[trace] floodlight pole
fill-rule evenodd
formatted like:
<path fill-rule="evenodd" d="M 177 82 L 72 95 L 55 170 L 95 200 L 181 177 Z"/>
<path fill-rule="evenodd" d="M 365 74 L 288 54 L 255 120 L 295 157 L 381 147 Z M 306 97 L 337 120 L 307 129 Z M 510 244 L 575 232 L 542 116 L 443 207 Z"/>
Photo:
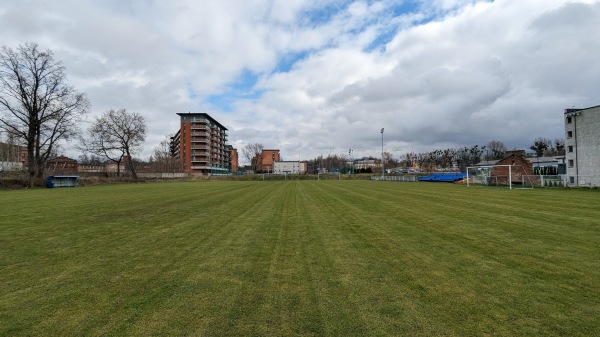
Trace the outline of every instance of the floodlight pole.
<path fill-rule="evenodd" d="M 382 176 L 382 180 L 384 180 L 384 171 L 385 173 L 384 166 L 384 159 L 383 142 L 383 138 L 384 128 L 381 128 L 382 145 L 381 158 Z"/>
<path fill-rule="evenodd" d="M 349 158 L 351 165 L 350 174 L 353 174 L 353 166 L 352 153 L 352 149 L 349 149 Z"/>

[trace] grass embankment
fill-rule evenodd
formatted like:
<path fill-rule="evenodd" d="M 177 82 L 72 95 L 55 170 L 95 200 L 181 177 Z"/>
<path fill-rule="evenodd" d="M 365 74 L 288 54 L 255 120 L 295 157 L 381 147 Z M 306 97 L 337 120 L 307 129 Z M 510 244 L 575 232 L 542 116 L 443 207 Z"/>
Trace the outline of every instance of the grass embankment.
<path fill-rule="evenodd" d="M 285 182 L 200 182 L 99 186 L 86 188 L 0 192 L 0 335 L 312 335 L 398 335 L 423 336 L 512 335 L 547 335 L 590 336 L 600 331 L 600 197 L 599 191 L 539 189 L 521 191 L 478 188 L 441 184 L 352 181 L 291 181 Z"/>

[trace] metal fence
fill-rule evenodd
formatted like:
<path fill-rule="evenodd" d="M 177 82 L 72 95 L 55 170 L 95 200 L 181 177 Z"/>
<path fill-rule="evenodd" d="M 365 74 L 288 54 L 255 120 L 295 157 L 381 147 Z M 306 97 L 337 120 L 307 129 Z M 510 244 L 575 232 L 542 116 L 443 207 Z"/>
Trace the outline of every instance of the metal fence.
<path fill-rule="evenodd" d="M 573 176 L 575 177 L 564 175 L 520 175 L 518 181 L 512 181 L 513 185 L 531 188 L 531 187 L 538 188 L 542 187 L 547 188 L 589 187 L 587 188 L 600 187 L 600 176 Z M 508 177 L 503 177 L 506 178 L 501 180 L 502 176 L 495 176 L 493 177 L 484 177 L 485 183 L 477 183 L 476 177 L 470 177 L 470 182 L 474 185 L 499 186 L 508 186 Z M 416 182 L 418 181 L 419 176 L 415 175 L 389 176 L 382 177 L 380 175 L 376 176 L 372 176 L 370 180 L 379 181 Z"/>
<path fill-rule="evenodd" d="M 371 180 L 380 181 L 386 181 L 407 182 L 417 182 L 419 177 L 415 175 L 403 175 L 401 176 L 384 176 L 383 178 L 380 176 L 373 176 L 372 175 Z"/>

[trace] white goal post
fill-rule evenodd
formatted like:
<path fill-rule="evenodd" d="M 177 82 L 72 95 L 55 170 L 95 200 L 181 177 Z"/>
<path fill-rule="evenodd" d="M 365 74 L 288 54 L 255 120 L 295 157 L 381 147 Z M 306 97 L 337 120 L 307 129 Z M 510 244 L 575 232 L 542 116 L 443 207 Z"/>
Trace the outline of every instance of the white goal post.
<path fill-rule="evenodd" d="M 486 165 L 484 166 L 473 166 L 467 167 L 466 178 L 466 182 L 467 186 L 500 186 L 509 187 L 509 189 L 517 188 L 520 189 L 532 189 L 534 186 L 534 181 L 531 179 L 538 179 L 530 174 L 522 165 Z"/>
<path fill-rule="evenodd" d="M 318 180 L 329 179 L 327 180 L 341 180 L 341 176 L 340 172 L 325 172 L 323 173 L 319 172 L 317 176 L 318 176 Z M 337 179 L 336 178 L 335 176 L 337 176 Z"/>

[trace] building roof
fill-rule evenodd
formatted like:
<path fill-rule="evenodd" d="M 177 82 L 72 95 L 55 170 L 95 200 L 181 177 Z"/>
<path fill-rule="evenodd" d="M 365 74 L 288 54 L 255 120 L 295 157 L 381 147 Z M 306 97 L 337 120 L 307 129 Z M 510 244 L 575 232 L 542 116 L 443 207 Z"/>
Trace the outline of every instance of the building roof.
<path fill-rule="evenodd" d="M 224 130 L 229 130 L 209 115 L 206 113 L 193 113 L 187 112 L 189 113 L 176 113 L 181 117 L 185 117 L 183 116 L 190 117 L 201 117 L 205 118 L 209 120 L 213 123 L 217 124 L 220 128 Z"/>
<path fill-rule="evenodd" d="M 564 161 L 565 157 L 563 156 L 551 156 L 547 157 L 527 157 L 528 160 L 533 163 L 552 163 L 556 162 L 561 163 Z"/>
<path fill-rule="evenodd" d="M 600 107 L 600 105 L 596 105 L 598 106 L 594 106 L 586 108 L 575 108 L 565 109 L 565 110 L 564 114 L 566 115 L 571 114 L 577 112 L 581 112 L 581 111 L 593 109 L 598 108 Z"/>
<path fill-rule="evenodd" d="M 530 157 L 520 156 L 516 156 L 521 157 L 527 160 L 532 164 L 549 163 L 563 163 L 565 158 L 564 156 L 558 156 L 536 157 Z M 484 166 L 499 165 L 501 161 L 516 155 L 512 154 L 500 160 L 492 160 L 482 161 L 474 166 Z"/>
<path fill-rule="evenodd" d="M 77 163 L 77 160 L 69 158 L 63 155 L 60 156 L 57 157 L 47 160 L 47 163 L 61 162 L 66 162 Z"/>

